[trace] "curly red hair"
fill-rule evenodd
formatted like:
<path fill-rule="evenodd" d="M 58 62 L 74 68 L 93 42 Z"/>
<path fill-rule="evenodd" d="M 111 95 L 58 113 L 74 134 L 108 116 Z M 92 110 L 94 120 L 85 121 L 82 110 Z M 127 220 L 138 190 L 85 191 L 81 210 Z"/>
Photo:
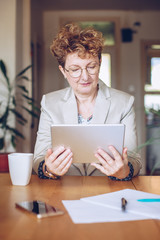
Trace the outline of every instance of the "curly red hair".
<path fill-rule="evenodd" d="M 85 58 L 86 54 L 96 57 L 98 56 L 99 59 L 101 59 L 101 55 L 104 43 L 104 40 L 101 32 L 99 32 L 91 28 L 87 28 L 83 30 L 81 30 L 79 26 L 76 24 L 71 23 L 73 24 L 68 24 L 61 28 L 55 39 L 54 39 L 52 44 L 50 47 L 50 49 L 52 53 L 57 59 L 58 63 L 63 67 L 64 67 L 67 54 L 77 52 L 79 57 L 84 58 Z"/>

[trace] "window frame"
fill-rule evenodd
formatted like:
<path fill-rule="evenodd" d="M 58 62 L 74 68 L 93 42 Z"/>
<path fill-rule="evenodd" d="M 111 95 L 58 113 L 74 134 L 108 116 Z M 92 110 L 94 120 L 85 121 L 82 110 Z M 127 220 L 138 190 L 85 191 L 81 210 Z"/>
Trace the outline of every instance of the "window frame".
<path fill-rule="evenodd" d="M 144 85 L 145 87 L 148 72 L 147 68 L 148 66 L 147 61 L 147 57 L 151 57 L 149 58 L 156 57 L 160 57 L 160 49 L 149 49 L 150 46 L 155 45 L 160 45 L 160 40 L 151 40 L 147 41 L 143 40 L 141 43 L 142 55 L 142 84 L 143 94 L 143 99 L 145 94 L 146 94 L 150 95 L 149 94 L 153 95 L 154 94 L 160 94 L 160 91 L 145 91 Z"/>

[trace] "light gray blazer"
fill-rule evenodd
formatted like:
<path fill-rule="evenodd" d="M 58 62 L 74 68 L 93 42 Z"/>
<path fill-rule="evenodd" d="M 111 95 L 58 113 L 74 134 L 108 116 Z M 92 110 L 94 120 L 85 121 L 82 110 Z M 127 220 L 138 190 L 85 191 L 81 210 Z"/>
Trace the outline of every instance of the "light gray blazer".
<path fill-rule="evenodd" d="M 134 101 L 134 97 L 128 94 L 115 89 L 110 88 L 105 85 L 102 81 L 99 81 L 99 88 L 94 110 L 92 122 L 94 124 L 116 124 L 121 123 L 125 124 L 126 128 L 125 133 L 125 139 L 124 146 L 128 148 L 129 152 L 129 160 L 132 164 L 134 169 L 134 176 L 138 174 L 141 167 L 140 157 L 136 154 L 137 153 L 133 154 L 133 150 L 137 147 L 137 139 L 135 119 L 135 114 L 133 105 Z M 51 148 L 51 135 L 50 126 L 53 124 L 78 124 L 78 116 L 77 105 L 74 93 L 71 87 L 69 87 L 64 89 L 57 91 L 49 93 L 43 96 L 41 103 L 41 113 L 38 132 L 35 146 L 33 167 L 36 173 L 38 172 L 39 163 L 43 160 L 45 155 L 48 148 Z M 72 164 L 72 165 L 66 175 L 85 175 L 85 171 L 87 175 L 103 175 L 99 170 L 95 170 L 95 168 L 89 164 Z"/>

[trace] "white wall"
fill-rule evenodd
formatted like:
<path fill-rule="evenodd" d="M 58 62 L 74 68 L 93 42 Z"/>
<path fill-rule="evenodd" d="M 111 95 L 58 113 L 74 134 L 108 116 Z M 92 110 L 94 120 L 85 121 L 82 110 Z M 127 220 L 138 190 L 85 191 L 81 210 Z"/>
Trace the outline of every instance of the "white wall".
<path fill-rule="evenodd" d="M 8 71 L 9 75 L 14 76 L 15 74 L 15 67 L 16 51 L 16 47 L 15 49 L 16 43 L 16 0 L 11 0 L 13 1 L 8 0 L 2 1 L 4 0 L 0 0 L 0 31 L 1 35 L 0 40 L 0 58 L 4 60 L 6 62 L 8 67 Z"/>
<path fill-rule="evenodd" d="M 0 40 L 0 58 L 4 61 L 7 66 L 7 70 L 8 76 L 15 76 L 16 70 L 16 0 L 11 1 L 7 0 L 3 1 L 1 0 L 0 3 L 0 31 L 1 35 Z M 1 88 L 0 101 L 4 101 L 1 106 L 1 111 L 5 105 L 5 94 L 7 93 L 7 89 L 3 86 L 5 86 L 5 80 L 2 75 L 0 75 L 0 79 L 4 79 L 3 84 L 1 81 Z M 13 149 L 11 145 L 10 146 L 10 142 L 8 139 L 8 151 L 13 151 Z M 13 125 L 15 124 L 14 119 L 11 119 L 11 124 Z M 11 77 L 11 83 L 15 79 Z M 0 135 L 2 134 L 0 131 Z M 3 87 L 3 92 L 2 90 Z M 9 135 L 8 138 L 9 140 Z"/>
<path fill-rule="evenodd" d="M 0 0 L 0 58 L 6 63 L 8 75 L 12 84 L 17 73 L 27 66 L 31 64 L 30 38 L 31 33 L 30 32 L 30 0 Z M 21 131 L 27 139 L 24 141 L 19 141 L 17 148 L 19 151 L 26 152 L 30 152 L 30 147 L 31 131 L 29 130 L 30 126 L 29 125 L 21 129 Z M 1 81 L 2 87 L 1 85 L 0 100 L 5 98 L 5 88 Z M 9 152 L 14 150 L 10 144 L 7 149 L 8 153 Z M 15 123 L 14 119 L 15 120 L 13 116 L 10 119 L 14 127 Z M 0 75 L 0 79 L 4 76 Z M 30 84 L 28 86 L 30 89 Z M 2 102 L 5 104 L 5 101 Z"/>
<path fill-rule="evenodd" d="M 160 39 L 160 31 L 159 27 L 160 17 L 160 11 L 44 11 L 42 20 L 43 30 L 43 43 L 41 47 L 43 54 L 43 69 L 40 70 L 41 72 L 39 80 L 41 83 L 42 88 L 39 93 L 39 97 L 41 98 L 42 94 L 52 91 L 56 90 L 65 86 L 65 82 L 58 69 L 56 60 L 51 56 L 50 52 L 49 47 L 54 36 L 56 35 L 61 19 L 68 18 L 72 19 L 74 21 L 75 18 L 83 17 L 94 18 L 92 19 L 100 18 L 104 19 L 110 17 L 115 17 L 120 19 L 120 28 L 129 27 L 138 32 L 133 35 L 133 41 L 130 43 L 120 43 L 120 57 L 119 61 L 120 69 L 120 74 L 118 78 L 120 89 L 129 93 L 135 96 L 135 106 L 137 118 L 137 125 L 139 144 L 145 141 L 145 130 L 144 113 L 143 109 L 144 107 L 142 99 L 143 89 L 141 78 L 141 51 L 140 46 L 141 40 Z M 145 154 L 144 149 L 142 153 L 143 162 L 143 166 L 142 173 L 146 172 L 145 171 Z M 135 28 L 134 23 L 138 21 L 141 23 L 141 26 Z"/>

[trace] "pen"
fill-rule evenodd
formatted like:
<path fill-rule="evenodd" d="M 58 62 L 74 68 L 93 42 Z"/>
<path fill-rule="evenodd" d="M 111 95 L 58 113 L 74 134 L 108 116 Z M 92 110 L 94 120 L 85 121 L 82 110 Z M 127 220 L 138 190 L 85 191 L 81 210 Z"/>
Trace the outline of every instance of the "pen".
<path fill-rule="evenodd" d="M 121 207 L 124 212 L 126 210 L 127 200 L 125 198 L 121 198 Z"/>
<path fill-rule="evenodd" d="M 136 201 L 143 202 L 160 202 L 160 198 L 154 198 L 150 199 L 139 199 Z"/>

